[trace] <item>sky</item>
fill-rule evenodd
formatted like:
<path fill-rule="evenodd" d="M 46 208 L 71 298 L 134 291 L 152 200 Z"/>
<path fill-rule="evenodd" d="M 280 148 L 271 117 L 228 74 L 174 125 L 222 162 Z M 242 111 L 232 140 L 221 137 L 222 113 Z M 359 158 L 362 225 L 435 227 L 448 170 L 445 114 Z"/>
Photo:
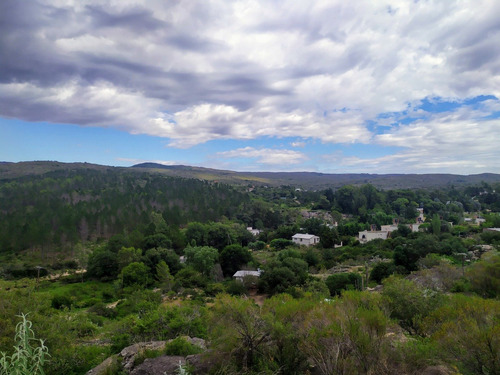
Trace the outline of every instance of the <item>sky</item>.
<path fill-rule="evenodd" d="M 240 171 L 307 171 L 327 173 L 453 173 L 457 174 L 500 173 L 500 0 L 371 1 L 189 0 L 108 1 L 78 0 L 1 0 L 0 5 L 0 161 L 51 160 L 125 166 L 146 162 L 189 165 Z"/>

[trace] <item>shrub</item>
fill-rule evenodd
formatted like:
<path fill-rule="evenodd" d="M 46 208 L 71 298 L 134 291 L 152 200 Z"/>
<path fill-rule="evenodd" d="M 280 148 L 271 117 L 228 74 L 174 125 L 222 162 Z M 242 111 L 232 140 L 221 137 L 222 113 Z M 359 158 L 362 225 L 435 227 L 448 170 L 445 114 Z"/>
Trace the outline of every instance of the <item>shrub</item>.
<path fill-rule="evenodd" d="M 64 295 L 57 295 L 53 297 L 51 302 L 51 306 L 56 309 L 63 309 L 64 307 L 71 308 L 72 302 L 70 298 L 68 296 Z"/>
<path fill-rule="evenodd" d="M 329 289 L 332 296 L 339 295 L 343 290 L 354 289 L 360 289 L 362 280 L 360 275 L 355 273 L 340 273 L 331 275 L 327 278 L 325 282 Z"/>
<path fill-rule="evenodd" d="M 390 263 L 384 262 L 380 262 L 375 265 L 372 270 L 370 274 L 370 279 L 376 281 L 379 285 L 382 281 L 382 280 L 390 276 L 395 270 L 395 266 L 392 262 Z"/>
<path fill-rule="evenodd" d="M 293 241 L 281 238 L 279 238 L 271 241 L 270 246 L 273 250 L 280 250 L 284 249 L 289 246 L 293 245 Z"/>
<path fill-rule="evenodd" d="M 248 248 L 252 250 L 262 250 L 266 247 L 266 243 L 263 241 L 255 241 L 257 242 L 252 242 L 248 244 Z"/>
<path fill-rule="evenodd" d="M 46 361 L 46 356 L 48 356 L 48 348 L 44 345 L 44 341 L 36 339 L 32 328 L 32 323 L 26 319 L 26 315 L 21 314 L 22 322 L 18 323 L 16 327 L 16 332 L 15 339 L 17 343 L 14 347 L 14 352 L 11 356 L 7 356 L 6 353 L 1 353 L 0 362 L 0 375 L 44 375 L 43 366 Z M 39 346 L 31 346 L 35 342 L 39 342 Z"/>
<path fill-rule="evenodd" d="M 199 353 L 201 352 L 201 349 L 187 341 L 184 337 L 177 337 L 165 345 L 165 349 L 164 351 L 166 355 L 177 356 L 186 356 Z"/>
<path fill-rule="evenodd" d="M 248 292 L 247 291 L 243 283 L 234 279 L 227 284 L 227 288 L 226 289 L 227 293 L 234 296 L 244 295 Z"/>

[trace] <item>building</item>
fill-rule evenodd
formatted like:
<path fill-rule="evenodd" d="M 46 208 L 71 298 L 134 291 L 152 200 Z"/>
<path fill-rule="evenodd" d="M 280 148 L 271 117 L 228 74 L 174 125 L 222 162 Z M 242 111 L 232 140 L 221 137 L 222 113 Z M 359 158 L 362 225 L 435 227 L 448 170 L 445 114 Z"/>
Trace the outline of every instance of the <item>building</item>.
<path fill-rule="evenodd" d="M 393 225 L 382 225 L 381 227 L 381 231 L 385 231 L 390 232 L 396 231 L 398 229 L 398 225 L 397 225 L 391 224 Z"/>
<path fill-rule="evenodd" d="M 311 234 L 303 234 L 299 233 L 292 236 L 292 240 L 295 244 L 309 246 L 315 245 L 320 242 L 320 238 L 319 237 Z"/>
<path fill-rule="evenodd" d="M 364 230 L 366 231 L 359 232 L 358 237 L 360 243 L 364 243 L 377 239 L 387 240 L 389 233 L 388 231 L 368 231 Z"/>
<path fill-rule="evenodd" d="M 259 269 L 256 271 L 244 270 L 240 270 L 236 272 L 233 276 L 233 278 L 239 281 L 243 282 L 245 277 L 252 277 L 259 278 L 261 273 L 261 270 Z"/>
<path fill-rule="evenodd" d="M 258 229 L 254 229 L 251 227 L 247 227 L 247 229 L 252 235 L 257 236 L 259 235 L 261 231 Z"/>
<path fill-rule="evenodd" d="M 496 233 L 500 232 L 500 228 L 485 228 L 484 227 L 483 232 L 498 232 Z"/>

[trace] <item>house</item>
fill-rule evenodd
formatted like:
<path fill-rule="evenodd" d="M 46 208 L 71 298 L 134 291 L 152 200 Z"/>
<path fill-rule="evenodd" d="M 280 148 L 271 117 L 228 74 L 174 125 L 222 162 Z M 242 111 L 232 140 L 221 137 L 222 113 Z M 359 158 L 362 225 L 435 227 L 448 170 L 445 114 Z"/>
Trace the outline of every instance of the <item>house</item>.
<path fill-rule="evenodd" d="M 256 271 L 244 270 L 240 270 L 236 272 L 233 276 L 233 278 L 239 281 L 243 282 L 245 277 L 254 277 L 259 278 L 261 273 L 261 270 L 259 269 Z"/>
<path fill-rule="evenodd" d="M 485 228 L 484 227 L 483 232 L 500 232 L 500 228 Z"/>
<path fill-rule="evenodd" d="M 293 236 L 292 235 L 292 240 L 295 244 L 309 246 L 315 245 L 320 242 L 320 238 L 319 237 L 311 234 L 304 234 L 298 233 Z"/>
<path fill-rule="evenodd" d="M 385 231 L 390 232 L 396 231 L 398 229 L 398 225 L 391 224 L 393 225 L 381 225 L 381 231 Z"/>
<path fill-rule="evenodd" d="M 381 239 L 385 240 L 388 238 L 389 232 L 387 231 L 370 231 L 364 230 L 366 231 L 359 232 L 358 237 L 360 243 L 365 243 L 369 241 L 377 239 Z"/>
<path fill-rule="evenodd" d="M 415 223 L 417 224 L 410 224 L 408 225 L 412 231 L 413 232 L 418 232 L 419 230 L 420 225 L 422 224 L 419 223 Z"/>
<path fill-rule="evenodd" d="M 261 231 L 257 229 L 253 229 L 252 227 L 247 227 L 247 229 L 252 235 L 257 236 L 259 235 Z"/>
<path fill-rule="evenodd" d="M 417 208 L 417 211 L 419 215 L 416 219 L 417 224 L 420 224 L 425 222 L 425 217 L 423 211 L 425 209 L 421 208 Z"/>

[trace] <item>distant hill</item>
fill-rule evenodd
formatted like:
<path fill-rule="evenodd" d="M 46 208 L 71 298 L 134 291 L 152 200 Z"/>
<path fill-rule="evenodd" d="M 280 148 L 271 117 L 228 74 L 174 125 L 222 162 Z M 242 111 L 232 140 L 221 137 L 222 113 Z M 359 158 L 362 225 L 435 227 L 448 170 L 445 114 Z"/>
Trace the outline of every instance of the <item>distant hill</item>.
<path fill-rule="evenodd" d="M 33 175 L 42 175 L 48 172 L 70 170 L 98 170 L 103 171 L 110 170 L 117 171 L 157 173 L 168 176 L 198 179 L 208 181 L 226 183 L 232 185 L 264 185 L 273 186 L 288 185 L 305 189 L 318 190 L 328 188 L 336 188 L 349 184 L 355 185 L 370 184 L 381 189 L 401 189 L 434 188 L 478 184 L 482 182 L 491 183 L 500 181 L 500 174 L 487 173 L 472 175 L 434 174 L 332 174 L 309 172 L 239 172 L 181 165 L 165 165 L 154 163 L 144 163 L 135 165 L 131 167 L 115 167 L 86 163 L 65 163 L 54 161 L 34 161 L 16 163 L 0 162 L 0 180 L 11 179 Z"/>
<path fill-rule="evenodd" d="M 145 169 L 173 176 L 178 176 L 234 184 L 268 185 L 273 186 L 288 185 L 310 189 L 316 189 L 335 188 L 350 184 L 354 185 L 371 184 L 381 189 L 436 188 L 454 185 L 456 186 L 478 184 L 484 181 L 488 183 L 500 182 L 500 174 L 485 173 L 474 175 L 434 174 L 331 174 L 311 172 L 239 172 L 181 165 L 170 166 L 153 163 L 141 163 L 130 168 Z"/>

